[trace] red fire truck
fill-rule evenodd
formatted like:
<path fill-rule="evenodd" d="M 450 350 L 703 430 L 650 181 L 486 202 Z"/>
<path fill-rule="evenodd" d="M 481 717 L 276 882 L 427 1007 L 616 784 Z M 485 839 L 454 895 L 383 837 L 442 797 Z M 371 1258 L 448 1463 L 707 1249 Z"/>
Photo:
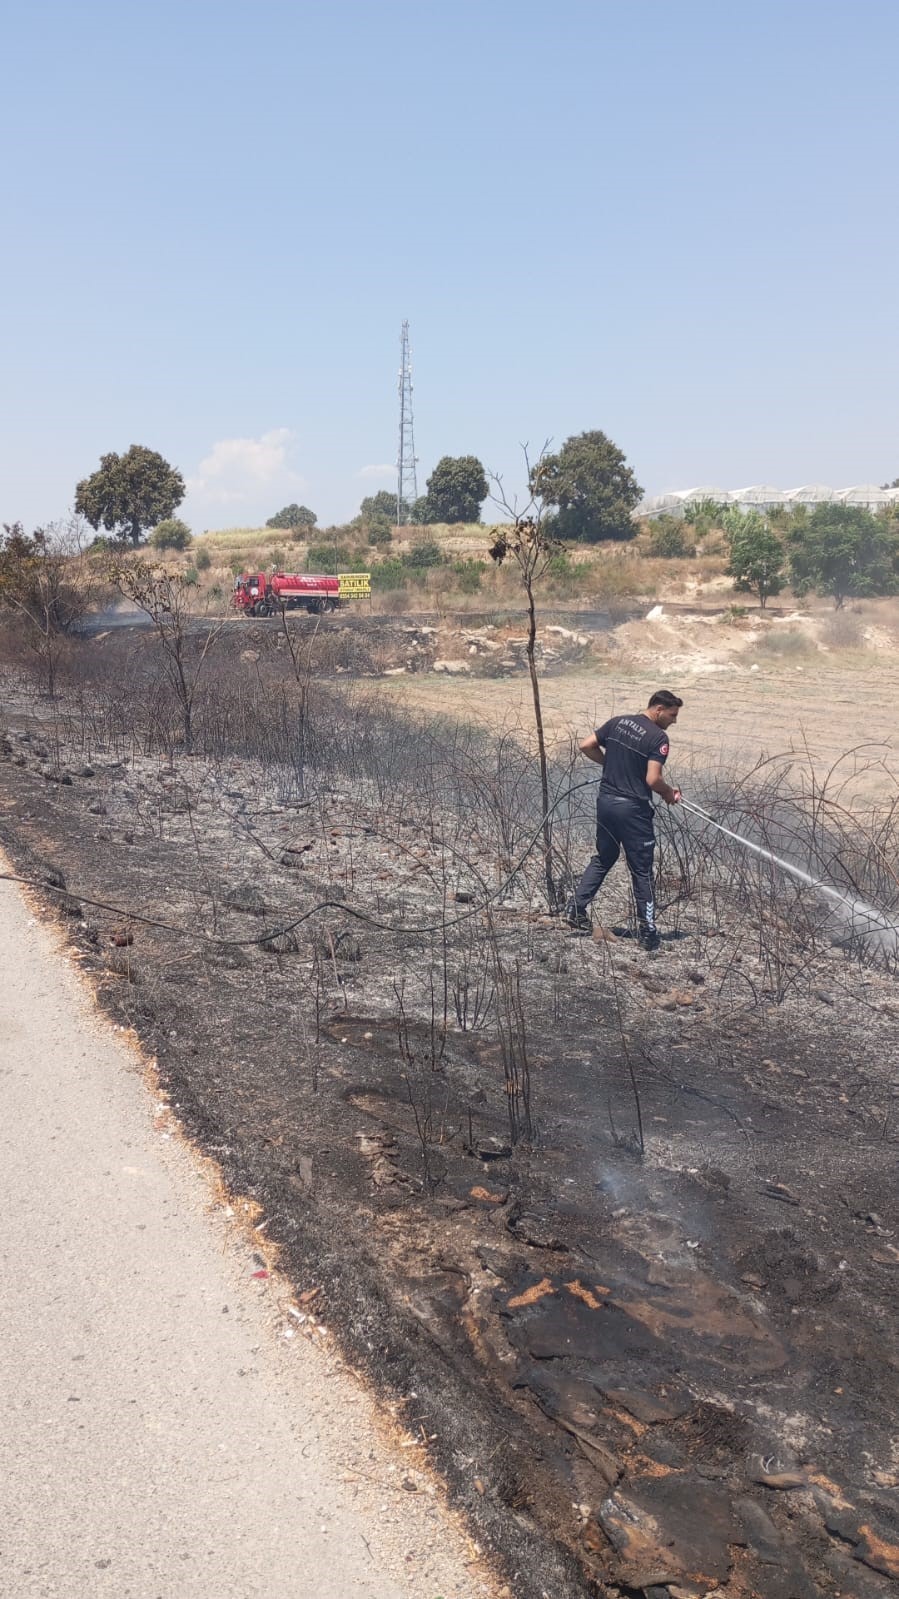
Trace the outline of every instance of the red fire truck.
<path fill-rule="evenodd" d="M 281 608 L 305 610 L 318 613 L 335 610 L 348 598 L 359 598 L 371 594 L 369 573 L 357 573 L 333 575 L 273 573 L 241 573 L 236 579 L 231 603 L 233 608 L 252 616 L 268 616 Z"/>

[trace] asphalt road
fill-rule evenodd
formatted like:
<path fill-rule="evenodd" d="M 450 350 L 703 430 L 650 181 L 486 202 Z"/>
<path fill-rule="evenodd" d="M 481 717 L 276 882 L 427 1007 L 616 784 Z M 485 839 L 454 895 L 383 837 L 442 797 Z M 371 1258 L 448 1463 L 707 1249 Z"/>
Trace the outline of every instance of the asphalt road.
<path fill-rule="evenodd" d="M 482 1599 L 493 1590 L 413 1448 L 407 1448 L 340 1360 L 332 1338 L 295 1321 L 285 1309 L 291 1293 L 276 1275 L 259 1279 L 251 1240 L 240 1236 L 196 1158 L 155 1103 L 137 1052 L 98 1015 L 56 929 L 36 921 L 12 884 L 0 885 L 0 1593 L 14 1599 L 191 1599 L 313 1599 Z"/>

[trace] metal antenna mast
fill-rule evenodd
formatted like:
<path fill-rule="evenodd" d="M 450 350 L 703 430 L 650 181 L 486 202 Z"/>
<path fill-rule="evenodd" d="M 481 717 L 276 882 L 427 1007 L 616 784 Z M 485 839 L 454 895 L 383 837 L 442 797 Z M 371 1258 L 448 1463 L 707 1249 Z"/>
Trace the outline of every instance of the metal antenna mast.
<path fill-rule="evenodd" d="M 411 508 L 418 497 L 414 436 L 412 394 L 413 388 L 408 321 L 403 321 L 401 333 L 401 365 L 398 383 L 400 402 L 399 437 L 397 468 L 397 524 L 402 525 L 408 521 Z"/>

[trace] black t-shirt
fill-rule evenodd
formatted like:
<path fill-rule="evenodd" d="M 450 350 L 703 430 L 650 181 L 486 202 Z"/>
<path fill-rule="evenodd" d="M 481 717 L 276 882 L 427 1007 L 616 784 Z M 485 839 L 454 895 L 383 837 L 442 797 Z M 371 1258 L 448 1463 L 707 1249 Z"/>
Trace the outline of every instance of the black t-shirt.
<path fill-rule="evenodd" d="M 611 797 L 629 799 L 651 804 L 652 794 L 646 783 L 648 762 L 654 759 L 663 765 L 669 753 L 668 734 L 643 713 L 613 717 L 595 731 L 595 737 L 605 752 L 601 791 Z"/>

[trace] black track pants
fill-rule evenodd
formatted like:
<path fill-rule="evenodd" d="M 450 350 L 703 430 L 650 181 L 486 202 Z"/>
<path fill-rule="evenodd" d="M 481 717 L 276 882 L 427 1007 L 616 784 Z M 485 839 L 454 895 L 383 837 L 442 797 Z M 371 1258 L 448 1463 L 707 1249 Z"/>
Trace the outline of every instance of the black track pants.
<path fill-rule="evenodd" d="M 611 797 L 600 793 L 597 802 L 596 852 L 588 864 L 575 890 L 574 905 L 578 912 L 583 912 L 596 895 L 606 876 L 617 861 L 623 848 L 630 873 L 639 922 L 652 929 L 655 925 L 653 877 L 652 873 L 655 842 L 652 803 Z"/>

